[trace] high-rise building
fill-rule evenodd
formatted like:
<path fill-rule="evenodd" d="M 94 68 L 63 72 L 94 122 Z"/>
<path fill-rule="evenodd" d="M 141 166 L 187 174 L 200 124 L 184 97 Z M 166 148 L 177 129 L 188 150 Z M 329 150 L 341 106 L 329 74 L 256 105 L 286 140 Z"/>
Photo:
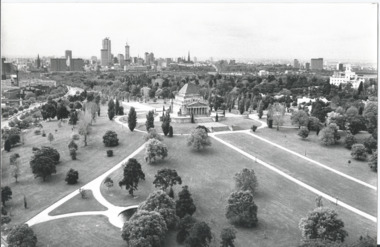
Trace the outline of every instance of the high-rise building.
<path fill-rule="evenodd" d="M 117 58 L 120 65 L 120 66 L 124 66 L 125 64 L 125 59 L 123 54 L 118 54 Z"/>
<path fill-rule="evenodd" d="M 294 59 L 294 66 L 293 67 L 297 69 L 299 69 L 300 68 L 300 64 L 298 60 L 299 59 Z"/>
<path fill-rule="evenodd" d="M 155 54 L 151 52 L 149 55 L 149 64 L 152 65 L 153 65 L 155 61 L 154 55 Z"/>
<path fill-rule="evenodd" d="M 147 52 L 146 51 L 144 55 L 145 55 L 144 59 L 145 57 L 145 64 L 148 65 L 150 64 L 149 59 L 149 53 Z"/>
<path fill-rule="evenodd" d="M 345 70 L 344 69 L 344 68 L 342 63 L 338 63 L 336 67 L 336 70 L 341 71 Z"/>
<path fill-rule="evenodd" d="M 129 47 L 128 43 L 126 43 L 125 48 L 125 60 L 130 60 L 130 45 Z"/>
<path fill-rule="evenodd" d="M 54 58 L 50 59 L 50 71 L 62 71 L 60 72 L 67 71 L 83 71 L 84 63 L 83 59 L 79 59 L 79 58 L 76 59 L 72 58 L 72 52 L 70 51 L 65 51 L 65 58 Z"/>
<path fill-rule="evenodd" d="M 111 46 L 111 40 L 108 38 L 104 38 L 102 42 L 101 57 L 101 65 L 103 66 L 107 66 L 112 65 L 113 59 L 112 61 Z"/>
<path fill-rule="evenodd" d="M 323 70 L 323 58 L 312 58 L 311 61 L 311 70 Z"/>
<path fill-rule="evenodd" d="M 310 63 L 305 63 L 305 68 L 306 70 L 310 70 Z"/>
<path fill-rule="evenodd" d="M 69 59 L 67 58 L 72 59 L 72 51 L 70 50 L 66 50 L 65 53 L 65 58 L 67 59 Z"/>
<path fill-rule="evenodd" d="M 187 62 L 190 62 L 190 51 L 188 51 L 188 57 Z"/>
<path fill-rule="evenodd" d="M 36 67 L 39 68 L 41 67 L 41 59 L 39 57 L 39 53 L 36 61 Z"/>

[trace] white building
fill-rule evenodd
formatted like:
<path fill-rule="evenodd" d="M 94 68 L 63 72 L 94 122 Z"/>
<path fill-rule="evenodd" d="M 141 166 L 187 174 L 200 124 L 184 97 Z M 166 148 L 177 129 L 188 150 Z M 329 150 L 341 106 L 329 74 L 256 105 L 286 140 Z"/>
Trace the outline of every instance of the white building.
<path fill-rule="evenodd" d="M 267 76 L 269 73 L 268 72 L 264 70 L 260 70 L 258 73 L 258 74 L 260 77 L 265 76 Z"/>
<path fill-rule="evenodd" d="M 330 77 L 330 84 L 332 84 L 336 86 L 338 86 L 341 84 L 345 85 L 343 84 L 351 83 L 353 87 L 353 88 L 357 89 L 359 86 L 361 82 L 365 83 L 365 79 L 363 77 L 359 77 L 355 72 L 351 71 L 351 66 L 347 65 L 346 68 L 347 69 L 343 72 L 337 71 L 334 72 L 334 75 Z"/>

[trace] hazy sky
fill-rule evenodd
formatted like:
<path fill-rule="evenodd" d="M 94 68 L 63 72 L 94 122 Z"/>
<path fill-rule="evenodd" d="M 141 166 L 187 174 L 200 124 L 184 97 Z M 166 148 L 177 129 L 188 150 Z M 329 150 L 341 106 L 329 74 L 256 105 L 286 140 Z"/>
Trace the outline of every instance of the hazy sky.
<path fill-rule="evenodd" d="M 90 3 L 2 3 L 1 14 L 2 48 L 3 56 L 56 56 L 64 56 L 64 50 L 72 50 L 74 57 L 88 58 L 94 55 L 99 58 L 103 38 L 108 37 L 112 40 L 112 54 L 124 53 L 125 42 L 129 42 L 131 56 L 143 56 L 145 51 L 154 52 L 155 57 L 172 57 L 187 56 L 187 52 L 191 51 L 191 57 L 206 58 L 212 57 L 217 58 L 286 59 L 320 57 L 327 59 L 348 59 L 377 61 L 377 5 L 368 3 L 362 4 L 299 4 L 219 3 L 192 3 L 159 3 Z"/>

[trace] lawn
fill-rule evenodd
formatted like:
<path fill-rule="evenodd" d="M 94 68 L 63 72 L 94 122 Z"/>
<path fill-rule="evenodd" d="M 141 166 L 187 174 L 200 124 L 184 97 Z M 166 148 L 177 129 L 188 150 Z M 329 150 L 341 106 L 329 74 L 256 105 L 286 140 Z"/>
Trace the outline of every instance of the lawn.
<path fill-rule="evenodd" d="M 219 122 L 221 123 L 230 126 L 235 126 L 234 130 L 244 130 L 249 129 L 253 126 L 251 125 L 256 125 L 257 127 L 261 126 L 261 123 L 255 120 L 244 118 L 243 116 L 241 117 L 227 117 Z"/>
<path fill-rule="evenodd" d="M 218 137 L 234 145 L 244 151 L 262 160 L 309 185 L 348 204 L 374 216 L 377 214 L 377 192 L 374 190 L 359 184 L 340 176 L 314 164 L 264 142 L 246 134 L 242 133 L 229 134 L 218 135 Z"/>
<path fill-rule="evenodd" d="M 289 149 L 300 154 L 305 155 L 305 151 L 308 157 L 339 171 L 346 173 L 346 174 L 361 180 L 375 186 L 377 185 L 377 173 L 372 172 L 367 163 L 369 162 L 359 161 L 352 159 L 350 150 L 344 148 L 344 140 L 345 132 L 340 132 L 341 139 L 339 144 L 331 146 L 325 146 L 320 143 L 314 131 L 310 132 L 308 137 L 303 141 L 297 134 L 299 129 L 280 128 L 280 130 L 266 128 L 256 131 L 257 135 Z M 370 135 L 365 132 L 361 132 L 355 136 L 361 142 Z M 351 163 L 348 164 L 349 159 Z"/>
<path fill-rule="evenodd" d="M 58 207 L 49 213 L 50 216 L 79 212 L 92 211 L 104 211 L 108 209 L 102 205 L 94 198 L 91 190 L 87 190 L 86 193 L 86 199 L 83 199 L 81 195 L 79 194 L 75 196 Z"/>
<path fill-rule="evenodd" d="M 12 217 L 12 224 L 24 223 L 47 207 L 61 198 L 89 182 L 111 168 L 131 153 L 139 146 L 143 144 L 142 133 L 131 132 L 113 121 L 110 121 L 106 116 L 106 106 L 101 107 L 101 114 L 92 128 L 92 131 L 88 138 L 88 146 L 84 147 L 82 141 L 77 141 L 79 147 L 78 151 L 77 160 L 72 161 L 69 155 L 68 145 L 72 131 L 72 125 L 64 124 L 60 129 L 56 120 L 42 123 L 46 134 L 53 133 L 55 140 L 50 144 L 46 137 L 39 135 L 34 135 L 34 130 L 30 130 L 25 135 L 25 144 L 13 149 L 8 153 L 4 152 L 2 156 L 2 186 L 9 185 L 13 191 L 12 199 L 6 203 L 8 211 L 11 211 Z M 31 171 L 29 163 L 32 153 L 32 147 L 39 147 L 43 145 L 47 145 L 56 148 L 60 154 L 60 162 L 57 166 L 57 173 L 48 178 L 46 182 L 42 182 L 42 178 L 35 179 Z M 9 173 L 9 156 L 14 153 L 19 153 L 21 157 L 21 176 L 16 184 Z M 102 138 L 105 132 L 110 129 L 116 131 L 118 135 L 120 145 L 113 148 L 105 148 L 103 142 Z M 67 172 L 71 167 L 79 171 L 79 182 L 75 185 L 67 185 L 64 180 Z M 110 158 L 106 156 L 106 150 L 111 149 L 114 151 L 114 157 Z M 25 194 L 28 205 L 28 209 L 24 209 L 23 199 Z M 76 128 L 73 132 L 77 132 Z"/>
<path fill-rule="evenodd" d="M 302 236 L 298 228 L 299 220 L 314 208 L 314 202 L 316 195 L 258 164 L 239 154 L 213 139 L 211 147 L 199 152 L 193 151 L 186 146 L 184 137 L 177 136 L 172 138 L 165 138 L 164 142 L 168 145 L 169 155 L 165 160 L 153 165 L 146 164 L 143 158 L 143 152 L 136 157 L 141 164 L 147 180 L 140 182 L 135 199 L 131 198 L 125 189 L 121 189 L 116 186 L 108 191 L 102 186 L 102 193 L 107 200 L 116 205 L 121 206 L 134 205 L 144 200 L 154 189 L 152 182 L 158 169 L 165 168 L 175 169 L 182 178 L 183 185 L 188 185 L 198 209 L 194 215 L 197 219 L 208 222 L 216 238 L 215 243 L 220 243 L 220 231 L 229 224 L 225 217 L 225 208 L 227 199 L 230 193 L 234 191 L 233 175 L 245 167 L 254 168 L 260 184 L 259 190 L 255 195 L 255 201 L 258 206 L 259 225 L 255 228 L 250 229 L 238 228 L 236 246 L 296 246 Z M 373 236 L 376 234 L 376 224 L 324 200 L 324 205 L 335 208 L 343 220 L 350 235 L 347 241 L 354 241 L 367 232 Z M 175 234 L 170 233 L 165 246 L 176 246 Z M 121 178 L 121 169 L 110 175 L 116 185 Z M 175 186 L 176 195 L 181 186 Z"/>
<path fill-rule="evenodd" d="M 55 220 L 35 225 L 32 228 L 36 234 L 38 239 L 37 247 L 56 246 L 60 246 L 101 247 L 105 246 L 114 247 L 125 247 L 126 243 L 122 239 L 120 230 L 109 223 L 107 218 L 103 216 L 80 216 L 76 217 L 72 217 Z"/>

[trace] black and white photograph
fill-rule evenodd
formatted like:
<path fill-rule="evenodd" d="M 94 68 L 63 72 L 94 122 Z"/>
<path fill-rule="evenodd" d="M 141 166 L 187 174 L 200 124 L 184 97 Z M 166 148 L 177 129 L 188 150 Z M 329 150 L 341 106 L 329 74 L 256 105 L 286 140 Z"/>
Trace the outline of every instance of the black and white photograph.
<path fill-rule="evenodd" d="M 45 1 L 3 0 L 1 7 L 1 247 L 377 247 L 378 242 L 378 111 L 379 0 L 356 2 L 299 1 L 287 2 L 212 0 L 208 2 L 115 0 L 110 2 L 91 0 Z"/>

